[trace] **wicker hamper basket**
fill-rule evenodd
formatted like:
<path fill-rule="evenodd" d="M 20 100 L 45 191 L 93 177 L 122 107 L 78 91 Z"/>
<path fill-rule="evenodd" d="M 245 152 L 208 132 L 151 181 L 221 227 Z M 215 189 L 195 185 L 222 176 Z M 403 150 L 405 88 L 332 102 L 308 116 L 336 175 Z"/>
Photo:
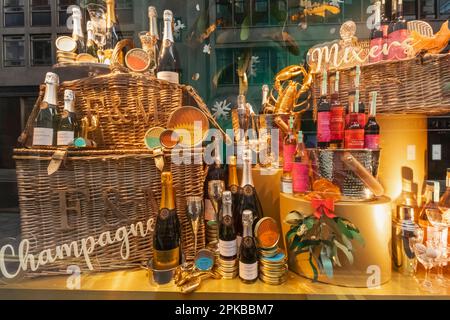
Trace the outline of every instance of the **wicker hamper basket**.
<path fill-rule="evenodd" d="M 142 222 L 145 228 L 149 218 L 155 218 L 158 209 L 157 204 L 161 196 L 160 173 L 155 164 L 155 155 L 147 150 L 95 151 L 69 151 L 66 158 L 58 171 L 52 175 L 48 175 L 47 168 L 55 151 L 42 150 L 16 149 L 14 153 L 16 163 L 21 215 L 21 238 L 30 240 L 31 246 L 29 253 L 36 255 L 43 250 L 50 250 L 54 253 L 56 247 L 76 241 L 80 245 L 82 239 L 90 237 L 98 239 L 100 234 L 109 231 L 113 238 L 118 228 L 125 227 L 129 230 L 131 225 Z M 176 205 L 182 228 L 182 246 L 188 260 L 194 259 L 194 242 L 190 222 L 186 214 L 186 197 L 192 195 L 202 196 L 203 191 L 202 186 L 204 175 L 202 164 L 172 164 L 171 155 L 167 152 L 164 156 L 165 169 L 173 173 L 176 192 Z M 129 235 L 130 255 L 126 261 L 121 256 L 121 241 L 102 247 L 97 247 L 90 257 L 95 271 L 106 271 L 137 267 L 146 263 L 152 255 L 152 231 L 144 237 Z M 67 274 L 67 266 L 76 265 L 83 271 L 90 271 L 82 255 L 78 258 L 71 257 L 48 264 L 35 272 L 31 272 L 26 276 L 60 274 Z M 205 246 L 205 226 L 201 225 L 199 231 L 198 249 Z M 193 150 L 189 158 L 202 157 L 202 150 Z M 72 209 L 79 204 L 79 213 Z M 66 215 L 68 224 L 63 223 Z"/>
<path fill-rule="evenodd" d="M 147 74 L 131 72 L 116 62 L 122 49 L 128 46 L 133 46 L 132 41 L 127 39 L 118 43 L 112 57 L 111 73 L 104 75 L 89 77 L 61 83 L 59 90 L 59 101 L 63 101 L 64 90 L 69 89 L 74 91 L 76 99 L 75 107 L 78 118 L 97 116 L 99 123 L 99 128 L 93 134 L 93 138 L 99 149 L 138 149 L 145 148 L 144 140 L 145 134 L 151 127 L 166 127 L 170 115 L 177 109 L 183 106 L 194 106 L 202 110 L 212 124 L 221 130 L 206 105 L 193 87 L 171 83 L 160 80 Z M 18 141 L 26 147 L 31 147 L 33 122 L 39 110 L 39 105 L 45 90 L 41 87 L 40 97 L 27 123 L 26 129 Z M 63 106 L 62 102 L 58 105 Z"/>
<path fill-rule="evenodd" d="M 377 63 L 361 67 L 361 99 L 368 104 L 370 100 L 370 92 L 378 91 L 377 112 L 381 114 L 419 114 L 436 115 L 450 113 L 450 54 L 442 54 L 440 55 L 432 55 L 406 60 Z M 352 89 L 355 73 L 354 69 L 340 70 L 340 99 L 345 105 L 348 100 L 348 92 Z M 314 74 L 313 99 L 319 100 L 322 74 Z"/>
<path fill-rule="evenodd" d="M 148 220 L 156 215 L 161 194 L 161 173 L 155 164 L 164 158 L 165 168 L 173 173 L 177 210 L 182 228 L 182 244 L 185 257 L 189 262 L 194 259 L 194 236 L 190 222 L 185 213 L 187 196 L 203 196 L 204 166 L 202 161 L 203 149 L 187 149 L 183 159 L 191 159 L 190 163 L 175 164 L 169 152 L 159 153 L 145 149 L 144 138 L 148 129 L 159 126 L 166 127 L 168 119 L 173 111 L 186 105 L 192 105 L 203 111 L 213 125 L 217 126 L 207 107 L 192 87 L 172 84 L 147 75 L 130 72 L 115 62 L 122 48 L 133 45 L 130 40 L 122 40 L 115 48 L 111 73 L 62 83 L 58 91 L 62 102 L 64 89 L 73 89 L 76 95 L 76 111 L 79 118 L 97 115 L 100 127 L 92 138 L 99 144 L 96 150 L 17 149 L 14 153 L 16 164 L 21 215 L 21 238 L 31 241 L 29 253 L 34 254 L 76 241 L 80 244 L 82 240 L 92 236 L 95 240 L 108 230 L 113 237 L 117 229 L 141 222 L 145 227 Z M 91 256 L 94 271 L 105 271 L 136 267 L 145 264 L 152 255 L 152 234 L 148 233 L 145 237 L 130 236 L 130 256 L 125 261 L 121 255 L 122 243 L 117 242 L 103 247 L 97 246 Z M 77 258 L 73 256 L 47 264 L 39 269 L 25 274 L 29 276 L 52 274 L 67 274 L 67 265 L 77 265 L 84 271 L 91 271 L 83 256 Z M 42 86 L 39 97 L 19 141 L 24 146 L 30 146 L 34 121 L 37 115 L 45 91 Z M 205 248 L 205 227 L 202 222 L 199 229 L 197 249 Z M 49 162 L 61 163 L 58 172 L 48 175 Z"/>

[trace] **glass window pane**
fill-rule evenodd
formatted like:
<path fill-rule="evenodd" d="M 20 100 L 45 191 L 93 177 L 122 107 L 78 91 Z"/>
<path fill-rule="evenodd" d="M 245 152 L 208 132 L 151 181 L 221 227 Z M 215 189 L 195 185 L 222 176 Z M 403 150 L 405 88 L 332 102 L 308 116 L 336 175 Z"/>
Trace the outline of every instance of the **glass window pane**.
<path fill-rule="evenodd" d="M 250 9 L 250 1 L 242 0 L 234 0 L 234 24 L 235 26 L 239 26 L 243 23 L 246 18 L 250 21 L 250 15 L 249 17 Z"/>
<path fill-rule="evenodd" d="M 23 0 L 5 0 L 3 6 L 4 4 L 4 26 L 7 27 L 19 27 L 24 26 L 24 13 Z"/>
<path fill-rule="evenodd" d="M 420 10 L 421 14 L 420 17 L 421 19 L 428 18 L 432 19 L 435 18 L 436 15 L 435 0 L 420 0 Z M 449 1 L 446 2 L 448 2 L 450 3 Z"/>
<path fill-rule="evenodd" d="M 51 35 L 35 35 L 31 37 L 32 65 L 52 65 L 52 42 Z"/>
<path fill-rule="evenodd" d="M 404 0 L 403 3 L 404 8 L 404 12 L 403 13 L 405 18 L 409 20 L 413 20 L 417 18 L 417 1 L 415 0 Z M 435 1 L 433 0 L 432 0 L 433 2 Z"/>
<path fill-rule="evenodd" d="M 439 7 L 439 12 L 440 18 L 449 18 L 450 16 L 450 0 L 440 0 Z"/>
<path fill-rule="evenodd" d="M 72 5 L 77 5 L 79 1 L 75 0 L 58 0 L 58 25 L 61 26 L 65 26 L 67 22 L 69 15 L 67 12 L 68 7 Z"/>
<path fill-rule="evenodd" d="M 253 13 L 253 17 L 252 22 L 253 20 L 253 25 L 267 25 L 269 21 L 268 0 L 255 0 L 254 5 Z"/>
<path fill-rule="evenodd" d="M 33 12 L 32 15 L 32 26 L 50 26 L 51 24 L 51 12 Z"/>
<path fill-rule="evenodd" d="M 218 20 L 219 18 L 221 22 L 221 26 L 225 27 L 229 27 L 232 26 L 232 2 L 228 0 L 216 0 L 216 16 Z"/>
<path fill-rule="evenodd" d="M 20 66 L 24 66 L 25 64 L 24 36 L 6 36 L 3 38 L 4 44 L 4 67 Z"/>

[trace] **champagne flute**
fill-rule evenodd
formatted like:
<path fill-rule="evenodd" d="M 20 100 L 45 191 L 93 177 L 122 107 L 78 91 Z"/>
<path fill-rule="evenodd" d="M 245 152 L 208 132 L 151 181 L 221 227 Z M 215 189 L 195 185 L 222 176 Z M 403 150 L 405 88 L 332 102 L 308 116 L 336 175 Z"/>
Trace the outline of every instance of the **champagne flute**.
<path fill-rule="evenodd" d="M 196 255 L 197 251 L 197 239 L 198 234 L 199 224 L 204 214 L 203 200 L 201 197 L 193 196 L 189 196 L 191 197 L 187 197 L 187 214 L 191 222 L 192 229 L 194 234 L 194 256 Z"/>
<path fill-rule="evenodd" d="M 220 221 L 219 216 L 219 210 L 221 206 L 221 202 L 223 193 L 225 190 L 225 185 L 224 181 L 220 180 L 210 180 L 208 184 L 208 193 L 215 212 L 215 219 L 217 223 Z"/>
<path fill-rule="evenodd" d="M 439 249 L 441 253 L 440 255 L 444 257 L 449 253 L 446 252 L 447 248 L 447 244 L 444 242 L 443 235 L 443 231 L 449 228 L 450 224 L 450 211 L 439 207 L 439 209 L 427 209 L 426 213 L 428 220 L 431 224 L 431 225 L 437 229 L 437 235 L 433 237 L 433 242 Z M 439 258 L 437 266 L 437 278 L 439 282 L 443 285 L 447 285 L 445 277 L 443 273 L 443 268 L 446 264 L 446 260 Z"/>
<path fill-rule="evenodd" d="M 98 4 L 92 3 L 87 6 L 88 12 L 94 28 L 94 41 L 98 47 L 98 55 L 100 63 L 105 63 L 105 57 L 104 48 L 106 45 L 106 8 Z"/>

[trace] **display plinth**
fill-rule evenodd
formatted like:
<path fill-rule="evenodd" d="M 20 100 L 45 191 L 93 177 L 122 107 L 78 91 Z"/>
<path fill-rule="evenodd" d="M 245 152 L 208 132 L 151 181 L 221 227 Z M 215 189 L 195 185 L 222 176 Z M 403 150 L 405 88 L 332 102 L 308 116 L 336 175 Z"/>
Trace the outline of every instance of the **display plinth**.
<path fill-rule="evenodd" d="M 324 275 L 320 275 L 318 280 L 325 283 L 343 286 L 354 287 L 367 287 L 373 285 L 374 281 L 382 284 L 388 282 L 391 278 L 391 256 L 390 252 L 391 240 L 391 199 L 384 197 L 368 202 L 342 202 L 336 203 L 335 210 L 335 214 L 350 221 L 358 227 L 365 242 L 365 246 L 361 246 L 354 241 L 353 246 L 354 263 L 350 264 L 344 255 L 339 255 L 339 257 L 342 267 L 334 267 L 334 278 L 328 278 Z M 282 227 L 283 240 L 291 225 L 284 222 L 287 215 L 291 211 L 296 210 L 304 214 L 313 214 L 313 209 L 310 203 L 304 199 L 285 194 L 281 194 L 280 199 L 280 219 Z M 313 280 L 313 273 L 308 260 L 310 254 L 303 254 L 299 255 L 289 254 L 289 270 Z"/>
<path fill-rule="evenodd" d="M 252 174 L 256 191 L 260 200 L 263 211 L 265 217 L 271 217 L 279 222 L 280 212 L 279 214 L 280 202 L 280 186 L 283 169 L 267 169 L 257 166 L 252 169 Z M 242 175 L 242 169 L 238 167 L 238 176 L 241 177 Z M 281 231 L 281 223 L 278 224 Z"/>
<path fill-rule="evenodd" d="M 212 300 L 219 299 L 242 300 L 250 299 L 265 300 L 292 299 L 298 300 L 317 299 L 334 299 L 338 300 L 367 299 L 450 299 L 450 287 L 439 293 L 433 293 L 421 291 L 418 281 L 413 278 L 403 276 L 397 272 L 393 272 L 391 281 L 377 288 L 349 288 L 317 283 L 289 272 L 288 281 L 282 286 L 271 286 L 258 281 L 250 285 L 244 284 L 237 279 L 229 280 L 208 280 L 204 281 L 198 291 L 188 295 L 181 294 L 180 290 L 173 285 L 166 288 L 158 288 L 150 285 L 145 270 L 129 270 L 87 275 L 81 274 L 80 288 L 71 290 L 68 287 L 68 276 L 46 277 L 24 281 L 4 286 L 0 284 L 0 299 L 80 299 L 84 300 L 95 299 L 133 299 L 144 300 L 167 299 L 179 300 L 181 304 L 185 300 Z M 424 276 L 420 275 L 419 279 Z"/>

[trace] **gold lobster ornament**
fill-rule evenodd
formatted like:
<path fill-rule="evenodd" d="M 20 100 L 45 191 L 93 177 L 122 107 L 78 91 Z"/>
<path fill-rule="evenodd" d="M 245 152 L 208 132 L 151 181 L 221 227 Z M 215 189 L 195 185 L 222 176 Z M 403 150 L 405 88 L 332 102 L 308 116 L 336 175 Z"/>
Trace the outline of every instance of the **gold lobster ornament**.
<path fill-rule="evenodd" d="M 264 114 L 292 114 L 296 108 L 306 105 L 308 105 L 308 101 L 311 96 L 310 89 L 312 82 L 312 76 L 303 66 L 297 65 L 293 65 L 285 68 L 278 73 L 275 78 L 274 86 L 270 94 L 270 96 L 264 108 Z M 293 79 L 303 76 L 303 81 L 301 84 Z M 302 95 L 308 92 L 308 97 L 299 101 Z M 302 113 L 308 110 L 308 107 L 307 107 L 296 113 Z M 277 98 L 274 97 L 274 91 L 276 92 Z"/>

